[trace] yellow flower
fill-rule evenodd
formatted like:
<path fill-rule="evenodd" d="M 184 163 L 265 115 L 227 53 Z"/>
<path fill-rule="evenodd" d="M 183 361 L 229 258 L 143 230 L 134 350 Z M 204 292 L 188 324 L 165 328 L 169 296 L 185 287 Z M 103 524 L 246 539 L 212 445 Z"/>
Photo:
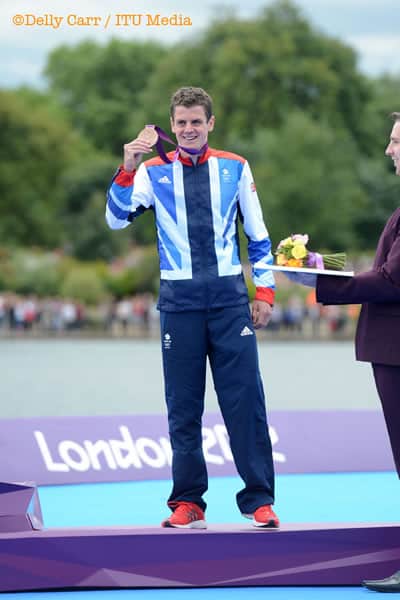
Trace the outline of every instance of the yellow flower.
<path fill-rule="evenodd" d="M 280 246 L 293 246 L 293 241 L 291 237 L 287 237 L 287 238 L 283 240 L 280 242 Z"/>
<path fill-rule="evenodd" d="M 284 255 L 282 254 L 278 254 L 277 257 L 277 264 L 281 266 L 283 266 L 287 264 L 287 261 Z"/>
<path fill-rule="evenodd" d="M 307 251 L 306 247 L 302 244 L 298 244 L 293 247 L 292 252 L 292 256 L 296 259 L 301 259 L 307 256 Z"/>

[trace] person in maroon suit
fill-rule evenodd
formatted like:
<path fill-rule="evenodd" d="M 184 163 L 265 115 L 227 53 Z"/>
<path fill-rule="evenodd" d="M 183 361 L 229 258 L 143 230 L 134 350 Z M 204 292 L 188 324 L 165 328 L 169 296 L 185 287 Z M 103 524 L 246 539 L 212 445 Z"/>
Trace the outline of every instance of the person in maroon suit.
<path fill-rule="evenodd" d="M 355 340 L 357 360 L 371 362 L 376 386 L 381 402 L 397 472 L 400 478 L 400 206 L 389 218 L 380 237 L 372 269 L 352 277 L 343 277 L 298 273 L 290 273 L 289 278 L 293 281 L 315 287 L 317 301 L 323 304 L 362 304 Z M 394 124 L 385 154 L 393 159 L 396 175 L 400 176 L 400 112 L 392 113 Z M 372 590 L 386 592 L 400 592 L 400 570 L 392 576 L 382 580 L 364 581 L 363 585 Z"/>

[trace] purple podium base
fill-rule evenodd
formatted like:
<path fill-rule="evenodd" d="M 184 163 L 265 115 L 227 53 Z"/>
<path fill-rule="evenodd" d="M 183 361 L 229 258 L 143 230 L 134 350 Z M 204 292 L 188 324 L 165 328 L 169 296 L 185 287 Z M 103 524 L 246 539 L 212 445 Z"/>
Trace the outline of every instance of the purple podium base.
<path fill-rule="evenodd" d="M 41 509 L 36 487 L 34 483 L 28 482 L 19 483 L 11 482 L 0 482 L 0 533 L 23 531 L 35 529 L 42 529 L 43 523 Z"/>
<path fill-rule="evenodd" d="M 363 578 L 376 579 L 385 577 L 398 569 L 400 564 L 400 524 L 348 524 L 319 524 L 285 525 L 279 530 L 257 530 L 250 525 L 212 526 L 207 530 L 183 530 L 155 528 L 98 528 L 58 529 L 0 534 L 0 592 L 39 590 L 103 588 L 182 588 L 189 587 L 359 585 Z"/>

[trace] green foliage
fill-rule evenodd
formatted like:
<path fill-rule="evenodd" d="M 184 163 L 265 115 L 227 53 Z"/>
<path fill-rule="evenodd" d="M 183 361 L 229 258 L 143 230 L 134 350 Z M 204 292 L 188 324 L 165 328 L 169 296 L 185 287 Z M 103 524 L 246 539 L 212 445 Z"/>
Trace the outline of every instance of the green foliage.
<path fill-rule="evenodd" d="M 303 113 L 297 112 L 290 115 L 283 126 L 278 131 L 259 131 L 251 144 L 253 154 L 265 157 L 262 162 L 254 160 L 254 173 L 266 222 L 275 247 L 283 237 L 295 233 L 308 233 L 311 240 L 310 248 L 316 250 L 339 251 L 358 247 L 359 242 L 354 233 L 354 218 L 363 208 L 366 201 L 364 192 L 358 180 L 357 165 L 357 152 L 350 136 L 344 131 L 336 131 L 327 125 L 318 124 Z"/>
<path fill-rule="evenodd" d="M 59 268 L 59 257 L 54 254 L 44 253 L 38 250 L 33 249 L 29 251 L 15 249 L 11 252 L 4 253 L 2 259 L 0 259 L 0 267 L 3 277 L 0 288 L 12 290 L 21 294 L 33 294 L 41 297 L 57 295 L 62 279 L 62 274 Z"/>
<path fill-rule="evenodd" d="M 106 290 L 102 280 L 98 273 L 90 266 L 77 265 L 70 269 L 65 278 L 60 288 L 60 295 L 65 298 L 69 298 L 73 300 L 82 302 L 89 305 L 97 304 L 106 298 Z"/>
<path fill-rule="evenodd" d="M 15 273 L 13 289 L 18 293 L 23 294 L 33 294 L 42 297 L 58 296 L 61 282 L 61 275 L 58 271 L 55 265 L 50 265 L 39 266 L 33 269 L 18 270 Z"/>
<path fill-rule="evenodd" d="M 130 253 L 125 261 L 118 261 L 110 266 L 105 262 L 100 260 L 82 262 L 59 253 L 49 252 L 44 252 L 38 249 L 25 250 L 15 249 L 11 251 L 0 248 L 0 290 L 11 290 L 24 295 L 34 295 L 40 297 L 64 297 L 90 305 L 98 303 L 112 296 L 120 298 L 138 293 L 149 292 L 157 293 L 159 276 L 158 254 L 155 248 L 139 249 Z"/>
<path fill-rule="evenodd" d="M 374 80 L 369 81 L 370 89 L 370 98 L 365 107 L 364 132 L 363 136 L 366 142 L 363 152 L 367 157 L 374 158 L 382 164 L 386 163 L 386 170 L 391 173 L 394 171 L 390 160 L 382 161 L 385 148 L 388 142 L 393 123 L 389 117 L 390 113 L 399 110 L 398 99 L 398 94 L 400 86 L 400 76 L 395 77 L 386 75 Z"/>
<path fill-rule="evenodd" d="M 0 291 L 6 290 L 13 289 L 13 278 L 14 272 L 11 265 L 11 254 L 9 248 L 0 247 Z"/>
<path fill-rule="evenodd" d="M 110 182 L 114 164 L 112 159 L 104 156 L 88 160 L 84 163 L 75 165 L 64 173 L 62 180 L 65 200 L 60 215 L 60 221 L 63 227 L 62 244 L 66 251 L 71 255 L 82 260 L 93 260 L 98 259 L 109 260 L 127 251 L 131 237 L 131 230 L 125 230 L 121 232 L 112 232 L 105 223 L 105 191 Z"/>
<path fill-rule="evenodd" d="M 144 93 L 144 109 L 135 116 L 143 121 L 167 124 L 167 105 L 154 100 L 167 97 L 180 85 L 200 85 L 209 91 L 213 97 L 217 111 L 217 128 L 213 138 L 215 144 L 224 144 L 232 131 L 250 140 L 259 128 L 274 129 L 279 128 L 293 110 L 302 110 L 317 120 L 323 119 L 333 126 L 347 129 L 358 142 L 365 104 L 370 90 L 364 77 L 357 72 L 355 52 L 344 44 L 314 30 L 294 5 L 286 1 L 278 1 L 270 6 L 257 18 L 248 21 L 230 17 L 222 18 L 214 23 L 200 39 L 180 44 L 165 54 L 153 74 Z"/>
<path fill-rule="evenodd" d="M 93 260 L 97 259 L 110 260 L 127 252 L 131 243 L 144 244 L 154 244 L 155 240 L 154 219 L 153 211 L 149 211 L 141 217 L 139 223 L 123 230 L 115 231 L 110 230 L 105 221 L 105 191 L 110 184 L 112 175 L 115 170 L 115 161 L 112 157 L 98 156 L 87 160 L 84 164 L 76 164 L 63 175 L 62 183 L 65 199 L 60 218 L 63 228 L 63 246 L 71 255 L 82 260 Z"/>
<path fill-rule="evenodd" d="M 66 165 L 72 162 L 76 157 L 75 153 L 79 145 L 78 137 L 62 119 L 54 120 L 44 106 L 27 106 L 23 98 L 16 92 L 0 91 L 0 128 L 2 132 L 0 147 L 0 237 L 2 243 L 35 244 L 48 247 L 57 244 L 60 234 L 60 225 L 56 216 L 63 200 L 63 191 L 59 184 L 59 179 Z"/>
<path fill-rule="evenodd" d="M 393 175 L 387 171 L 387 164 L 380 159 L 373 159 L 371 158 L 362 160 L 359 170 L 359 179 L 364 192 L 365 200 L 364 210 L 357 212 L 354 221 L 354 226 L 355 234 L 360 241 L 360 247 L 365 250 L 369 250 L 375 247 L 379 239 L 380 235 L 389 215 L 399 206 L 399 183 Z M 389 166 L 393 169 L 391 161 Z"/>
<path fill-rule="evenodd" d="M 50 53 L 45 73 L 50 83 L 50 88 L 63 106 L 68 110 L 73 125 L 92 140 L 96 147 L 120 155 L 122 143 L 134 137 L 135 131 L 129 131 L 127 125 L 130 116 L 141 103 L 140 99 L 141 93 L 162 53 L 161 47 L 156 44 L 130 42 L 115 39 L 103 46 L 91 41 L 82 42 L 73 47 L 64 45 Z"/>
<path fill-rule="evenodd" d="M 109 274 L 106 279 L 107 288 L 113 296 L 120 298 L 134 294 L 150 291 L 156 293 L 158 288 L 159 270 L 159 263 L 157 254 L 154 249 L 149 249 L 140 259 L 136 261 L 135 265 L 118 271 L 118 272 Z"/>

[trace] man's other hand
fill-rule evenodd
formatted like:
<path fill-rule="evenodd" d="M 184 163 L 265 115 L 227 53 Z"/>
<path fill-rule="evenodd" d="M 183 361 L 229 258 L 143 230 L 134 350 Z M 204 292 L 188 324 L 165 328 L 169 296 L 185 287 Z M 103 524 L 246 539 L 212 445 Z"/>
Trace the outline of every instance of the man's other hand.
<path fill-rule="evenodd" d="M 259 329 L 267 326 L 272 314 L 273 307 L 268 303 L 264 301 L 260 300 L 254 300 L 252 304 L 252 321 L 255 329 Z"/>

